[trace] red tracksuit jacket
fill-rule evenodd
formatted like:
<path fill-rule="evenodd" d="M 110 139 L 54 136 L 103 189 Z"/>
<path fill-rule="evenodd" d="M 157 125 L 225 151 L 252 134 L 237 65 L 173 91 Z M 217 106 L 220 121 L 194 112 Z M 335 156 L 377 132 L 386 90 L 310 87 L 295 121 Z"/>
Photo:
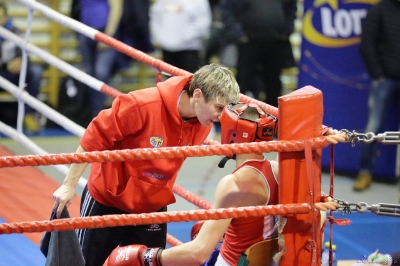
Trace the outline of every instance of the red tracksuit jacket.
<path fill-rule="evenodd" d="M 208 135 L 212 126 L 205 127 L 200 124 L 196 117 L 184 123 L 178 112 L 178 100 L 183 89 L 188 85 L 192 76 L 183 76 L 179 77 L 172 77 L 165 81 L 158 83 L 155 87 L 135 91 L 119 96 L 114 100 L 111 108 L 101 111 L 97 117 L 90 123 L 80 142 L 81 146 L 87 151 L 117 150 L 143 148 L 152 148 L 200 145 Z M 115 207 L 130 213 L 154 212 L 167 205 L 176 202 L 172 190 L 177 174 L 183 163 L 185 158 L 175 158 L 173 159 L 133 160 L 117 162 L 93 163 L 88 182 L 88 190 L 93 198 L 104 205 Z"/>

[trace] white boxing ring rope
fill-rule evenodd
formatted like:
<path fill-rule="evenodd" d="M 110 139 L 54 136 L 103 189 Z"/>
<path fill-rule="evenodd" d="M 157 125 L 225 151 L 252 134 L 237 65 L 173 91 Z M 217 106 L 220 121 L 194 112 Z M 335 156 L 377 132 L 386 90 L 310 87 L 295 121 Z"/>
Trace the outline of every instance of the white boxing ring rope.
<path fill-rule="evenodd" d="M 26 79 L 27 68 L 28 60 L 28 55 L 26 49 L 22 49 L 22 57 L 21 70 L 19 78 L 19 87 L 18 92 L 20 93 L 23 91 L 24 87 L 24 82 Z M 22 132 L 23 127 L 22 126 L 23 119 L 23 115 L 25 112 L 25 106 L 22 101 L 19 97 L 15 97 L 18 99 L 18 109 L 17 124 L 17 128 L 18 132 Z M 26 30 L 26 33 L 23 42 L 25 46 L 27 44 L 29 40 L 32 21 L 33 13 L 31 10 L 28 15 L 28 26 Z"/>
<path fill-rule="evenodd" d="M 48 118 L 63 127 L 70 132 L 79 137 L 83 135 L 85 129 L 71 120 L 57 112 L 56 111 L 29 94 L 25 91 L 19 92 L 18 88 L 13 84 L 7 80 L 0 76 L 0 87 L 5 89 L 17 98 L 28 104 Z M 43 155 L 48 153 L 37 145 L 31 140 L 22 133 L 0 121 L 0 132 L 11 138 L 32 152 L 37 155 Z M 63 165 L 52 165 L 53 169 L 54 168 L 62 174 L 66 176 L 70 167 Z M 84 188 L 87 182 L 87 178 L 81 177 L 78 182 L 78 185 L 80 189 Z"/>
<path fill-rule="evenodd" d="M 161 71 L 158 67 L 158 62 L 161 62 L 165 65 L 171 67 L 170 71 L 177 71 L 180 73 L 185 73 L 190 74 L 190 72 L 180 69 L 161 61 L 146 54 L 117 40 L 112 37 L 106 35 L 101 32 L 82 23 L 60 13 L 44 5 L 39 3 L 34 0 L 17 0 L 32 9 L 39 12 L 46 17 L 68 28 L 85 36 L 94 40 L 98 41 L 96 37 L 100 35 L 108 36 L 101 42 L 105 42 L 108 45 L 121 52 L 130 56 L 139 61 L 143 62 L 146 57 L 146 64 L 155 68 Z M 168 75 L 172 75 L 175 73 L 169 73 L 162 69 L 162 73 Z M 108 44 L 108 40 L 114 42 L 115 46 Z M 136 55 L 131 55 L 130 51 L 135 51 Z"/>
<path fill-rule="evenodd" d="M 60 13 L 36 1 L 32 0 L 17 0 L 30 8 L 41 13 L 50 19 L 59 23 L 59 24 L 67 27 L 92 39 L 94 39 L 95 34 L 99 32 L 98 31 L 86 25 Z"/>
<path fill-rule="evenodd" d="M 22 50 L 26 49 L 26 51 L 30 52 L 36 55 L 43 60 L 49 64 L 55 67 L 83 83 L 96 90 L 100 91 L 102 86 L 105 83 L 89 75 L 75 67 L 67 63 L 45 51 L 39 48 L 31 43 L 28 43 L 25 45 L 22 38 L 16 35 L 11 32 L 0 26 L 0 36 L 2 36 L 6 39 L 10 40 L 18 45 Z"/>
<path fill-rule="evenodd" d="M 0 132 L 11 138 L 32 152 L 36 155 L 44 155 L 49 154 L 48 152 L 44 150 L 34 143 L 34 142 L 24 135 L 19 133 L 13 128 L 7 125 L 0 121 Z M 62 174 L 66 176 L 70 168 L 64 165 L 50 165 Z M 87 181 L 87 179 L 81 176 L 78 182 L 78 186 L 82 191 L 86 185 Z"/>
<path fill-rule="evenodd" d="M 16 98 L 21 100 L 42 114 L 47 118 L 51 120 L 70 132 L 76 136 L 82 137 L 85 130 L 83 127 L 77 124 L 63 115 L 59 113 L 50 107 L 34 97 L 25 91 L 19 92 L 18 88 L 13 84 L 4 78 L 0 76 L 0 87 L 3 88 L 10 93 Z"/>

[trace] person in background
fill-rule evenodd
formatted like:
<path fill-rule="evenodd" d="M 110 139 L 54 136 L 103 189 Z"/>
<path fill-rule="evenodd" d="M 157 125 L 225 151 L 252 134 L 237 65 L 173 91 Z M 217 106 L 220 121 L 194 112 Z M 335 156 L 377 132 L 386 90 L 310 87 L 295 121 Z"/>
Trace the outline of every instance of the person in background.
<path fill-rule="evenodd" d="M 390 108 L 395 104 L 400 108 L 400 29 L 400 0 L 382 0 L 381 2 L 370 8 L 365 18 L 362 23 L 362 29 L 360 49 L 361 55 L 371 79 L 368 102 L 369 114 L 365 132 L 382 133 L 389 116 Z M 353 186 L 354 191 L 363 191 L 369 188 L 372 181 L 372 176 L 375 165 L 375 161 L 378 150 L 378 142 L 374 141 L 371 143 L 362 145 L 362 149 L 360 163 L 360 170 Z"/>
<path fill-rule="evenodd" d="M 77 18 L 83 23 L 112 37 L 115 37 L 123 12 L 123 0 L 75 0 L 73 11 L 73 17 Z M 118 57 L 118 51 L 111 47 L 83 35 L 79 33 L 78 37 L 79 47 L 82 58 L 81 66 L 83 71 L 97 79 L 107 84 L 115 66 L 115 61 Z M 91 118 L 95 117 L 100 111 L 104 109 L 107 95 L 89 87 L 85 86 L 89 101 L 88 104 L 91 111 Z"/>
<path fill-rule="evenodd" d="M 171 77 L 165 81 L 157 83 L 155 87 L 133 91 L 116 97 L 111 108 L 101 111 L 88 126 L 81 140 L 77 152 L 187 146 L 201 145 L 208 135 L 214 122 L 219 122 L 223 107 L 230 102 L 239 100 L 239 88 L 234 75 L 228 68 L 213 64 L 202 66 L 192 75 Z M 138 160 L 92 163 L 88 182 L 81 199 L 81 216 L 84 217 L 113 214 L 146 213 L 167 210 L 166 206 L 176 201 L 172 191 L 176 178 L 185 158 L 171 158 L 169 159 Z M 149 246 L 166 247 L 167 224 L 151 224 L 146 225 L 77 230 L 78 237 L 87 266 L 95 266 L 102 265 L 114 248 L 119 245 L 142 244 Z M 59 218 L 63 209 L 71 204 L 78 181 L 88 164 L 72 164 L 63 184 L 53 194 L 53 209 Z"/>
<path fill-rule="evenodd" d="M 210 5 L 208 0 L 194 0 L 190 1 L 184 0 L 156 0 L 154 4 L 150 7 L 150 27 L 152 39 L 155 46 L 160 48 L 162 53 L 162 59 L 167 63 L 190 72 L 194 72 L 204 64 L 202 58 L 201 53 L 203 50 L 204 40 L 209 33 L 212 19 L 212 14 Z"/>
<path fill-rule="evenodd" d="M 147 265 L 160 266 L 191 265 L 201 265 L 209 259 L 211 254 L 217 254 L 216 266 L 238 265 L 239 257 L 249 247 L 255 243 L 268 239 L 277 237 L 277 224 L 273 215 L 266 216 L 213 220 L 209 220 L 202 223 L 196 223 L 192 230 L 192 241 L 184 244 L 167 249 L 158 248 L 148 248 L 143 245 L 131 245 L 127 247 L 118 247 L 111 254 L 108 261 L 108 266 Z M 237 154 L 232 157 L 222 159 L 219 166 L 223 167 L 227 159 L 236 159 L 236 169 L 230 174 L 222 178 L 219 182 L 215 192 L 213 208 L 227 208 L 278 204 L 278 162 L 266 159 L 263 154 L 257 153 Z M 221 144 L 240 143 L 246 143 L 256 141 L 272 141 L 276 128 L 277 119 L 267 113 L 258 104 L 236 103 L 230 103 L 224 109 L 221 116 Z M 319 202 L 314 205 L 321 211 L 334 210 L 339 206 L 331 198 L 325 197 L 326 202 Z M 338 135 L 326 136 L 328 142 L 333 143 L 344 142 L 345 135 Z M 219 254 L 214 252 L 221 239 L 223 239 Z"/>
<path fill-rule="evenodd" d="M 150 37 L 149 19 L 150 0 L 123 0 L 123 14 L 115 37 L 122 42 L 144 53 L 153 53 L 155 50 Z M 113 73 L 128 68 L 132 62 L 136 62 L 133 58 L 120 52 L 116 60 L 116 63 L 113 69 Z"/>
<path fill-rule="evenodd" d="M 282 93 L 282 84 L 280 78 L 282 69 L 289 60 L 286 58 L 292 53 L 288 53 L 288 48 L 291 49 L 289 37 L 294 31 L 294 21 L 296 17 L 297 4 L 297 0 L 250 0 L 246 1 L 238 0 L 219 0 L 219 6 L 226 42 L 235 43 L 238 49 L 237 74 L 238 83 L 242 91 L 252 97 L 277 107 L 278 98 Z"/>
<path fill-rule="evenodd" d="M 22 63 L 22 50 L 14 43 L 5 39 L 0 36 L 0 76 L 8 80 L 12 83 L 18 86 Z M 32 97 L 37 97 L 39 93 L 43 71 L 43 67 L 39 64 L 35 64 L 31 62 L 28 62 L 26 77 L 26 90 Z M 31 133 L 35 133 L 41 131 L 41 127 L 35 116 L 35 110 L 25 103 L 25 115 L 23 121 L 23 125 L 25 130 Z M 1 26 L 15 34 L 23 37 L 22 31 L 13 25 L 12 18 L 8 15 L 8 11 L 7 7 L 4 3 L 0 3 L 0 26 Z"/>

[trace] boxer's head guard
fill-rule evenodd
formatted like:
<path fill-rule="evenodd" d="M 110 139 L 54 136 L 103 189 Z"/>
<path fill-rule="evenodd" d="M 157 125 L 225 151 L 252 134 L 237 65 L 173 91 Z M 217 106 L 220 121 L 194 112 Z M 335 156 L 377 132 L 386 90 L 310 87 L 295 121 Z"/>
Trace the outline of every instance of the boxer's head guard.
<path fill-rule="evenodd" d="M 221 115 L 220 123 L 221 123 L 221 144 L 242 143 L 261 141 L 269 141 L 273 139 L 275 134 L 276 128 L 277 118 L 272 115 L 267 113 L 262 107 L 257 104 L 249 103 L 229 103 L 224 109 Z M 232 158 L 227 157 L 224 161 L 226 161 Z M 226 164 L 221 161 L 222 165 Z"/>
<path fill-rule="evenodd" d="M 240 143 L 244 143 L 258 141 L 269 141 L 273 139 L 276 129 L 277 118 L 269 114 L 259 105 L 251 103 L 229 103 L 224 109 L 221 115 L 221 144 Z M 253 113 L 257 111 L 259 118 L 257 119 L 253 114 L 253 118 L 248 118 L 252 116 L 245 113 L 250 112 L 249 108 L 254 108 Z"/>

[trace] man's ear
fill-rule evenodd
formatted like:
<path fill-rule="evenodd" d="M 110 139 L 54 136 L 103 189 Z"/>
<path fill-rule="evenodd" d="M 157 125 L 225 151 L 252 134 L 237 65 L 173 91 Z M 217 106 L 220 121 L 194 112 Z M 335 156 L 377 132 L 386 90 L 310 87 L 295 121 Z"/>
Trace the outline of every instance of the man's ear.
<path fill-rule="evenodd" d="M 198 88 L 193 91 L 193 96 L 194 100 L 198 102 L 199 101 L 202 99 L 203 95 L 202 91 L 200 91 L 202 90 Z"/>

